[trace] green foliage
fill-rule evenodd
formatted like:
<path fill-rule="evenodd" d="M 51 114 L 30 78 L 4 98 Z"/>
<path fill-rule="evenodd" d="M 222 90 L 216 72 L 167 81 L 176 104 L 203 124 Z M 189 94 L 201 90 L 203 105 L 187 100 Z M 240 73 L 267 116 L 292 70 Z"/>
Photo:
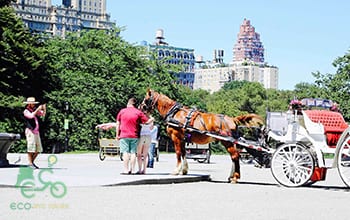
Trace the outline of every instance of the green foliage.
<path fill-rule="evenodd" d="M 326 95 L 324 90 L 320 90 L 316 85 L 308 83 L 300 83 L 295 85 L 294 96 L 299 99 L 308 98 L 324 98 L 328 95 Z"/>
<path fill-rule="evenodd" d="M 337 68 L 336 73 L 334 74 L 321 74 L 320 72 L 312 73 L 316 79 L 315 84 L 317 86 L 318 90 L 322 92 L 323 97 L 335 101 L 340 104 L 340 108 L 342 113 L 345 120 L 350 121 L 350 50 L 343 56 L 338 58 L 333 62 L 333 66 Z"/>
<path fill-rule="evenodd" d="M 210 93 L 207 91 L 201 89 L 195 90 L 191 90 L 190 88 L 183 86 L 179 86 L 179 90 L 181 94 L 181 96 L 179 100 L 176 100 L 179 102 L 184 105 L 189 107 L 199 109 L 197 110 L 207 111 L 206 106 L 205 100 L 210 96 Z"/>
<path fill-rule="evenodd" d="M 292 97 L 292 92 L 290 91 L 280 91 L 273 89 L 267 89 L 266 92 L 267 97 L 266 102 L 266 107 L 267 111 L 276 112 L 280 112 L 285 111 L 288 109 L 288 105 L 291 97 Z"/>
<path fill-rule="evenodd" d="M 46 56 L 46 61 L 52 68 L 52 75 L 58 78 L 60 83 L 54 91 L 46 96 L 51 100 L 49 106 L 50 118 L 48 138 L 53 141 L 63 141 L 65 134 L 63 127 L 63 118 L 68 118 L 70 122 L 69 132 L 70 136 L 70 145 L 79 150 L 96 148 L 96 130 L 94 129 L 97 124 L 114 121 L 118 111 L 126 106 L 127 100 L 131 97 L 135 97 L 141 102 L 144 96 L 147 87 L 161 83 L 164 85 L 157 85 L 166 87 L 171 78 L 169 73 L 166 72 L 163 67 L 153 61 L 141 58 L 144 52 L 142 48 L 133 46 L 126 42 L 115 33 L 121 32 L 117 28 L 108 32 L 102 31 L 91 31 L 71 35 L 65 39 L 57 38 L 46 42 L 45 50 L 50 52 Z M 69 112 L 64 112 L 64 102 L 68 102 L 70 107 Z"/>
<path fill-rule="evenodd" d="M 207 104 L 208 111 L 211 112 L 232 116 L 236 116 L 249 113 L 256 113 L 261 115 L 265 115 L 266 108 L 265 103 L 266 97 L 266 92 L 260 83 L 255 83 L 244 81 L 232 81 L 222 89 L 217 92 L 213 93 L 210 100 L 206 100 Z"/>
<path fill-rule="evenodd" d="M 24 107 L 23 103 L 24 97 L 32 96 L 36 97 L 39 101 L 44 101 L 43 96 L 50 91 L 53 80 L 46 73 L 47 68 L 43 60 L 39 41 L 26 30 L 22 21 L 16 16 L 12 7 L 1 7 L 0 10 L 0 104 L 0 132 L 19 133 L 24 136 L 23 114 L 22 112 Z M 22 142 L 17 142 L 14 148 L 20 151 L 24 151 L 25 147 Z"/>

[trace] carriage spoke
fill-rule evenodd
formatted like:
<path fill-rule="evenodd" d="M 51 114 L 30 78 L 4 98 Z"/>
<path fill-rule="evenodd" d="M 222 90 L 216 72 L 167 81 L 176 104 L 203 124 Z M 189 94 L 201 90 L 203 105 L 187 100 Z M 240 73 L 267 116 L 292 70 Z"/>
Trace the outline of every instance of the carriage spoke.
<path fill-rule="evenodd" d="M 295 186 L 300 186 L 306 183 L 310 178 L 313 173 L 314 167 L 314 162 L 313 158 L 311 154 L 304 146 L 297 144 L 286 144 L 279 147 L 274 154 L 272 158 L 271 166 L 271 170 L 273 175 L 278 182 L 283 185 L 292 187 Z"/>

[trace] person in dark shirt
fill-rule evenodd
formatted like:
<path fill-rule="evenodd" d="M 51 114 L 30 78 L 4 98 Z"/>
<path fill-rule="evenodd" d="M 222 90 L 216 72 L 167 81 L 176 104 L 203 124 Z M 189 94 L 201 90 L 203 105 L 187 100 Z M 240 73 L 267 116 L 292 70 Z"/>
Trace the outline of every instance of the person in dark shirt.
<path fill-rule="evenodd" d="M 40 152 L 42 152 L 42 146 L 40 136 L 39 125 L 39 121 L 38 117 L 43 116 L 45 116 L 46 112 L 46 105 L 44 104 L 37 107 L 36 106 L 37 102 L 34 97 L 28 97 L 26 101 L 24 102 L 26 105 L 24 112 L 23 112 L 26 122 L 25 134 L 26 138 L 27 146 L 28 162 L 30 167 L 34 169 L 38 169 L 39 168 L 34 162 Z"/>

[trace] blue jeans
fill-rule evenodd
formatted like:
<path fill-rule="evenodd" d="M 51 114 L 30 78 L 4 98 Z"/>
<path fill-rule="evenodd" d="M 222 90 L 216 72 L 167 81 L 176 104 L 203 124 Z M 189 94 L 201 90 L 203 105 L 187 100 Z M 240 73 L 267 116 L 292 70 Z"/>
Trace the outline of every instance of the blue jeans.
<path fill-rule="evenodd" d="M 149 167 L 153 168 L 154 160 L 154 154 L 156 143 L 151 143 L 149 148 L 148 157 L 149 161 L 148 159 L 148 167 Z"/>

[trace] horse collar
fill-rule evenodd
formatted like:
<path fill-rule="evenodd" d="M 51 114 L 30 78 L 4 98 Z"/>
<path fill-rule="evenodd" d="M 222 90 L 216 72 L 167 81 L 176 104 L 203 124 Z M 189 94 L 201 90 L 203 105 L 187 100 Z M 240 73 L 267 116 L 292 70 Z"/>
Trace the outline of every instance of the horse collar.
<path fill-rule="evenodd" d="M 175 106 L 174 104 L 165 116 L 166 121 L 169 121 L 174 115 L 181 107 L 181 103 L 180 105 L 177 101 L 175 104 Z"/>

